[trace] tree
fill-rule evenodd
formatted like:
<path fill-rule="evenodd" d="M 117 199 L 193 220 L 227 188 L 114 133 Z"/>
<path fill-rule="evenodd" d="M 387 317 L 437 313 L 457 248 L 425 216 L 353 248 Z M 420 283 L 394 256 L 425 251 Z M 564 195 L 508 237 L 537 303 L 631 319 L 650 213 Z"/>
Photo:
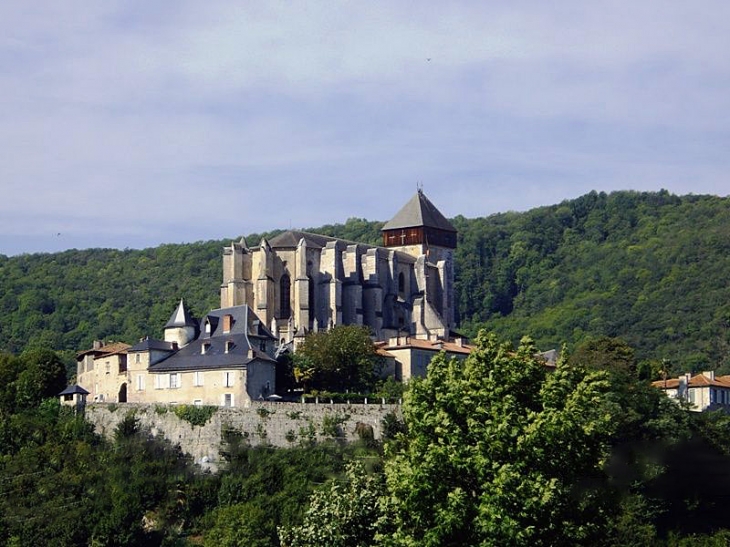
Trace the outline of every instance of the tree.
<path fill-rule="evenodd" d="M 587 372 L 580 367 L 560 363 L 552 374 L 534 357 L 536 352 L 529 339 L 524 339 L 517 350 L 482 332 L 471 355 L 463 363 L 440 356 L 431 362 L 426 379 L 415 381 L 407 392 L 403 411 L 408 430 L 405 445 L 385 464 L 390 502 L 396 509 L 394 518 L 395 534 L 380 539 L 384 545 L 456 546 L 461 545 L 532 545 L 591 544 L 609 523 L 600 490 L 607 480 L 603 468 L 610 451 L 609 443 L 620 408 L 609 400 L 610 386 L 604 371 Z"/>
<path fill-rule="evenodd" d="M 377 377 L 380 360 L 367 328 L 355 325 L 340 325 L 329 330 L 308 334 L 303 343 L 294 355 L 294 374 L 297 381 L 307 387 L 322 390 L 342 391 L 346 390 L 357 391 L 370 391 L 374 387 Z"/>
<path fill-rule="evenodd" d="M 43 398 L 56 397 L 66 386 L 66 367 L 55 352 L 48 350 L 30 350 L 23 353 L 20 358 L 24 365 L 23 370 L 19 373 L 16 383 L 16 403 L 19 408 L 27 408 L 37 405 Z"/>
<path fill-rule="evenodd" d="M 315 491 L 310 500 L 310 504 L 305 514 L 303 524 L 278 531 L 282 547 L 367 547 L 373 544 L 382 513 L 381 498 L 384 486 L 381 475 L 367 473 L 363 465 L 355 461 L 347 465 L 345 481 L 331 480 L 328 487 Z"/>

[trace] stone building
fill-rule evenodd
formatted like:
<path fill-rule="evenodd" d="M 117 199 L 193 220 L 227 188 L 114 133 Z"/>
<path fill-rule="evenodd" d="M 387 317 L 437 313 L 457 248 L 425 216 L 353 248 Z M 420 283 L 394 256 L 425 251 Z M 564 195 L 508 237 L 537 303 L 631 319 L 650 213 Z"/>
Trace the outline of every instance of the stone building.
<path fill-rule="evenodd" d="M 276 350 L 276 339 L 246 305 L 210 311 L 199 323 L 190 316 L 181 301 L 164 328 L 164 340 L 146 338 L 133 346 L 116 343 L 108 344 L 96 343 L 94 349 L 79 353 L 77 360 L 77 383 L 89 391 L 90 400 L 101 402 L 122 402 L 184 404 L 228 406 L 249 406 L 252 400 L 263 399 L 274 392 L 276 362 L 273 356 Z"/>
<path fill-rule="evenodd" d="M 394 375 L 402 380 L 425 373 L 426 358 L 441 348 L 460 358 L 469 351 L 460 340 L 449 344 L 454 326 L 454 278 L 453 253 L 456 246 L 457 231 L 420 190 L 382 229 L 383 246 L 368 245 L 301 231 L 287 231 L 250 249 L 244 239 L 223 249 L 223 282 L 220 289 L 221 308 L 208 313 L 200 322 L 190 316 L 181 301 L 164 328 L 164 340 L 145 338 L 135 345 L 95 343 L 93 348 L 78 354 L 77 383 L 87 390 L 91 401 L 247 406 L 253 401 L 275 393 L 275 352 L 294 347 L 306 334 L 338 325 L 364 325 L 370 327 L 375 340 L 387 342 L 379 349 L 389 354 Z M 408 344 L 388 344 L 389 340 L 409 340 Z"/>
<path fill-rule="evenodd" d="M 287 231 L 269 240 L 262 239 L 257 247 L 248 247 L 244 239 L 224 249 L 221 307 L 248 305 L 280 340 L 287 342 L 303 337 L 306 333 L 338 325 L 356 324 L 370 326 L 376 341 L 407 334 L 420 339 L 448 339 L 454 326 L 454 289 L 453 252 L 456 247 L 457 231 L 420 190 L 382 229 L 383 246 L 373 246 L 300 231 Z"/>

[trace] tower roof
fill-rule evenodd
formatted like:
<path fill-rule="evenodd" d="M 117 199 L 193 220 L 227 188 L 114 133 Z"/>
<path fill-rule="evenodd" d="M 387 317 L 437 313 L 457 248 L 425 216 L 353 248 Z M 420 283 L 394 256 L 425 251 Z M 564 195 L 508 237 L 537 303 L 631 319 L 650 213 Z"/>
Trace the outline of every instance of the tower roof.
<path fill-rule="evenodd" d="M 434 228 L 445 231 L 454 232 L 458 231 L 451 224 L 423 193 L 420 189 L 392 219 L 383 226 L 382 231 L 398 229 L 418 227 Z"/>
<path fill-rule="evenodd" d="M 179 304 L 167 323 L 164 328 L 191 327 L 197 327 L 197 323 L 187 311 L 184 306 L 183 300 L 181 299 Z"/>

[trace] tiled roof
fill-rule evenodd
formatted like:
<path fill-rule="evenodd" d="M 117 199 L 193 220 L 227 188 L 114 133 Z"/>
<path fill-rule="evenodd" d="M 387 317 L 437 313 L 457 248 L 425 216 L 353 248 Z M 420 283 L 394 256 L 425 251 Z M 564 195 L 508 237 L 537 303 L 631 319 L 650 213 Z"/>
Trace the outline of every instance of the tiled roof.
<path fill-rule="evenodd" d="M 688 383 L 689 388 L 707 387 L 711 386 L 716 387 L 730 388 L 730 375 L 719 376 L 712 380 L 704 374 L 699 374 L 691 377 Z M 680 384 L 680 378 L 669 378 L 665 380 L 659 380 L 651 383 L 653 386 L 661 389 L 677 389 Z"/>
<path fill-rule="evenodd" d="M 402 337 L 399 341 L 392 345 L 382 341 L 382 346 L 384 350 L 389 351 L 414 348 L 433 351 L 437 352 L 442 350 L 451 353 L 456 353 L 467 354 L 471 353 L 472 347 L 465 344 L 460 345 L 454 342 L 450 342 L 439 340 L 435 341 L 431 340 L 425 340 L 409 337 Z"/>
<path fill-rule="evenodd" d="M 119 342 L 111 342 L 104 345 L 99 348 L 94 348 L 80 352 L 76 355 L 79 357 L 89 354 L 93 354 L 97 357 L 109 355 L 119 353 L 126 353 L 130 345 L 125 343 Z"/>
<path fill-rule="evenodd" d="M 396 229 L 420 227 L 434 228 L 450 232 L 456 232 L 456 230 L 437 208 L 431 203 L 420 189 L 413 198 L 388 222 L 382 228 L 383 231 Z"/>

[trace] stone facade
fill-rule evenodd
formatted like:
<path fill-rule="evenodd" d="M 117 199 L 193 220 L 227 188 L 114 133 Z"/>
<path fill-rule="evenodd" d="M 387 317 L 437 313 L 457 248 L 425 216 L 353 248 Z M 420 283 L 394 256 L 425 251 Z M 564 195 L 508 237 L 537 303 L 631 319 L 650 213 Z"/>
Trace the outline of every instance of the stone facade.
<path fill-rule="evenodd" d="M 220 292 L 222 307 L 248 305 L 282 341 L 291 342 L 309 332 L 342 324 L 369 325 L 377 341 L 404 334 L 424 339 L 448 338 L 454 326 L 454 293 L 453 250 L 456 246 L 456 231 L 420 190 L 383 229 L 384 246 L 380 247 L 350 242 L 306 232 L 288 231 L 251 248 L 242 240 L 223 249 L 223 281 Z"/>
<path fill-rule="evenodd" d="M 191 455 L 195 462 L 208 469 L 216 470 L 222 462 L 220 451 L 225 445 L 226 435 L 232 432 L 252 446 L 264 444 L 279 447 L 297 446 L 303 443 L 333 439 L 350 442 L 360 438 L 358 431 L 371 428 L 375 440 L 381 439 L 383 435 L 383 419 L 389 414 L 401 415 L 399 405 L 385 404 L 317 404 L 253 402 L 250 408 L 220 408 L 212 416 L 209 422 L 202 426 L 194 426 L 176 415 L 173 407 L 162 405 L 140 404 L 115 405 L 111 404 L 87 404 L 86 417 L 100 434 L 112 436 L 117 425 L 131 412 L 139 421 L 139 426 L 154 436 L 161 436 L 180 446 L 183 452 Z"/>

